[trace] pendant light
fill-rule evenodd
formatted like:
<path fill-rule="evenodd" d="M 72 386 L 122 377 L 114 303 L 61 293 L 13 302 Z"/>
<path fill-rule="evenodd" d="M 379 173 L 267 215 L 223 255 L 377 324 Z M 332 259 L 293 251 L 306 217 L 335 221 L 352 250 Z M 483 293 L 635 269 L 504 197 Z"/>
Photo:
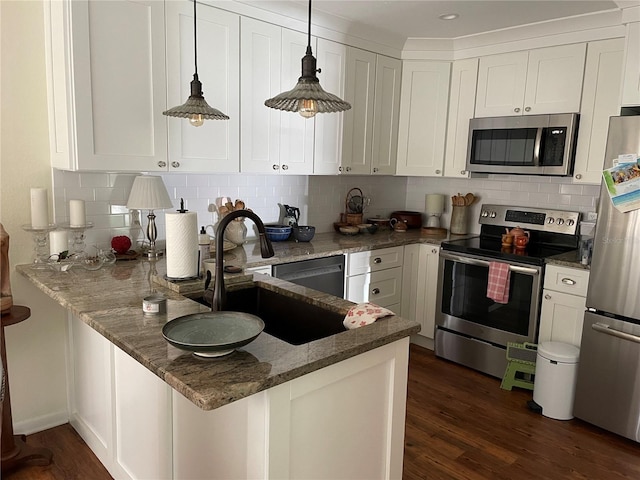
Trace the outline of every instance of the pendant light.
<path fill-rule="evenodd" d="M 196 0 L 193 1 L 194 15 L 194 59 L 195 71 L 191 84 L 191 94 L 184 104 L 170 109 L 163 112 L 164 115 L 182 118 L 188 118 L 191 124 L 197 127 L 202 125 L 205 119 L 214 120 L 229 120 L 228 116 L 216 109 L 212 107 L 205 101 L 202 90 L 202 83 L 199 81 L 197 69 L 197 28 L 196 5 Z"/>
<path fill-rule="evenodd" d="M 351 109 L 351 105 L 338 97 L 323 90 L 315 73 L 321 71 L 316 68 L 316 58 L 312 55 L 311 42 L 311 0 L 309 0 L 308 19 L 308 43 L 305 55 L 302 59 L 302 75 L 293 89 L 265 101 L 266 106 L 275 109 L 299 113 L 306 118 L 310 118 L 319 113 L 327 113 L 340 112 Z"/>

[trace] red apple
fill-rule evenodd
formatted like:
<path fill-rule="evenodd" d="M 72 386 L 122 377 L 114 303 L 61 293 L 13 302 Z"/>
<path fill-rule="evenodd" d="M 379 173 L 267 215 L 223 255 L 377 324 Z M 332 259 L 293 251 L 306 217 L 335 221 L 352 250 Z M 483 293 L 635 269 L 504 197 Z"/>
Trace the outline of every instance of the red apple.
<path fill-rule="evenodd" d="M 119 254 L 124 254 L 128 252 L 132 244 L 130 238 L 126 236 L 114 236 L 111 241 L 111 247 Z"/>

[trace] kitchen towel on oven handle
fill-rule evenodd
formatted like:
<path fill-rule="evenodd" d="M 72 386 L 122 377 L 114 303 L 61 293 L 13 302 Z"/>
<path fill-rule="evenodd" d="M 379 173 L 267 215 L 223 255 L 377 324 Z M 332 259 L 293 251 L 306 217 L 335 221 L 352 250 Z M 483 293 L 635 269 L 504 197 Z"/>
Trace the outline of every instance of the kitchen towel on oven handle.
<path fill-rule="evenodd" d="M 493 300 L 494 302 L 504 304 L 508 303 L 509 299 L 510 275 L 509 264 L 500 262 L 490 262 L 489 267 L 487 291 L 487 297 Z"/>

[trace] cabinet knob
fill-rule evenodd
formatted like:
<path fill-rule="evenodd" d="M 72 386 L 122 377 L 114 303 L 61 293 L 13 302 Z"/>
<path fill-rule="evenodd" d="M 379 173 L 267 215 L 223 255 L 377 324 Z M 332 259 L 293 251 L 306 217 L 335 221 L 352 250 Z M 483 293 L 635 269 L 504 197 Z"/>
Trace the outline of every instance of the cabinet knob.
<path fill-rule="evenodd" d="M 531 111 L 531 107 L 525 107 L 525 112 L 529 112 Z"/>
<path fill-rule="evenodd" d="M 579 180 L 582 178 L 582 175 L 580 174 L 576 174 L 575 177 L 578 181 Z"/>
<path fill-rule="evenodd" d="M 373 168 L 373 173 L 376 173 L 380 170 L 378 168 Z"/>
<path fill-rule="evenodd" d="M 380 289 L 378 288 L 374 288 L 371 293 L 374 295 L 378 295 L 380 293 Z"/>
<path fill-rule="evenodd" d="M 348 172 L 352 171 L 351 170 L 351 167 L 348 167 L 347 165 L 346 170 Z"/>
<path fill-rule="evenodd" d="M 565 277 L 566 278 L 562 278 L 561 282 L 564 284 L 569 285 L 575 285 L 576 283 L 576 281 L 572 279 Z"/>
<path fill-rule="evenodd" d="M 441 170 L 438 169 L 434 172 L 439 175 L 440 173 L 441 175 Z"/>
<path fill-rule="evenodd" d="M 461 175 L 465 175 L 467 174 L 466 170 L 461 170 L 460 173 Z"/>
<path fill-rule="evenodd" d="M 342 172 L 342 166 L 339 166 L 338 168 L 339 172 Z"/>
<path fill-rule="evenodd" d="M 514 108 L 514 112 L 519 113 L 521 109 L 519 107 L 515 107 L 517 108 Z"/>
<path fill-rule="evenodd" d="M 178 168 L 180 167 L 180 163 L 176 161 L 172 161 L 174 162 L 171 162 L 171 166 L 174 168 Z"/>
<path fill-rule="evenodd" d="M 273 170 L 277 170 L 279 169 L 279 165 L 276 164 L 275 163 L 272 167 Z"/>
<path fill-rule="evenodd" d="M 382 261 L 383 260 L 379 257 L 376 257 L 373 261 L 374 264 L 380 264 Z"/>
<path fill-rule="evenodd" d="M 433 250 L 432 248 L 432 253 L 435 254 L 438 252 L 438 249 L 434 248 Z"/>
<path fill-rule="evenodd" d="M 158 167 L 163 168 L 165 168 L 167 165 L 168 164 L 164 161 L 158 161 L 157 163 Z"/>
<path fill-rule="evenodd" d="M 547 294 L 546 293 L 544 297 L 546 300 L 550 300 L 551 299 L 551 295 Z"/>
<path fill-rule="evenodd" d="M 286 165 L 282 165 L 282 169 L 284 170 L 288 170 L 288 165 L 284 164 Z"/>

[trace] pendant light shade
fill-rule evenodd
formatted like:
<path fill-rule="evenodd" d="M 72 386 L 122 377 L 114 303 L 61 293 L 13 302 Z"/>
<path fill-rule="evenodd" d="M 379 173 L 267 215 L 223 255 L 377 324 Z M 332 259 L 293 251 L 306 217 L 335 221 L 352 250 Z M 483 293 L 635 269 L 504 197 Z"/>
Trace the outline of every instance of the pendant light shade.
<path fill-rule="evenodd" d="M 190 122 L 193 126 L 201 126 L 205 119 L 210 120 L 227 120 L 230 118 L 220 111 L 210 106 L 204 98 L 202 90 L 202 83 L 199 81 L 197 69 L 197 28 L 196 5 L 196 0 L 194 0 L 194 61 L 195 71 L 191 85 L 191 94 L 185 103 L 179 106 L 170 109 L 163 112 L 164 115 L 169 116 L 183 118 L 188 118 Z"/>
<path fill-rule="evenodd" d="M 285 111 L 296 112 L 306 118 L 310 118 L 319 113 L 329 113 L 340 112 L 351 109 L 351 105 L 335 95 L 323 90 L 316 75 L 319 70 L 316 67 L 316 61 L 311 48 L 311 0 L 309 0 L 308 25 L 308 43 L 305 55 L 302 59 L 302 74 L 294 88 L 265 101 L 267 107 Z"/>

